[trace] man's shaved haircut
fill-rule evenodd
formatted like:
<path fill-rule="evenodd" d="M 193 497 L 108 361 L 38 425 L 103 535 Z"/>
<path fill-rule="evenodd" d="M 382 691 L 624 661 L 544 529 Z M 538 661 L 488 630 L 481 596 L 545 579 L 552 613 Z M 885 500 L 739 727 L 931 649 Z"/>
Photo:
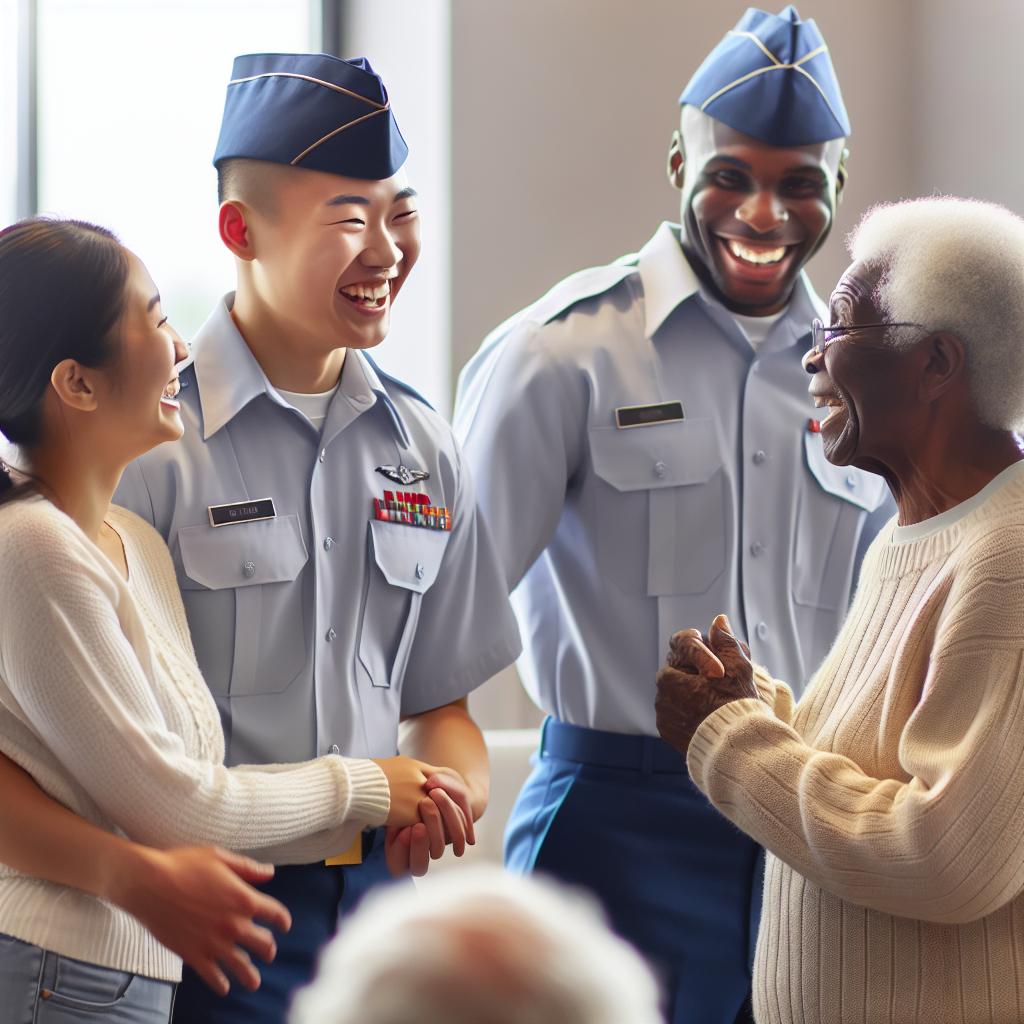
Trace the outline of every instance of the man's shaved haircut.
<path fill-rule="evenodd" d="M 277 182 L 286 169 L 270 162 L 240 158 L 232 158 L 220 162 L 217 166 L 218 202 L 235 201 L 242 203 L 264 215 L 272 215 L 277 207 Z"/>

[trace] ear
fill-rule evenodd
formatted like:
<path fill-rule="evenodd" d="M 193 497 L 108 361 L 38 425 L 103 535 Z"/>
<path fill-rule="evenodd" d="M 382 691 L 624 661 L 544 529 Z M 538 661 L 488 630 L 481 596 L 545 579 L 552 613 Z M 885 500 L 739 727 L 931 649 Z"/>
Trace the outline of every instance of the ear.
<path fill-rule="evenodd" d="M 251 239 L 251 234 L 247 221 L 247 211 L 241 203 L 229 200 L 222 203 L 219 212 L 219 232 L 223 243 L 238 258 L 247 261 L 253 260 L 255 255 Z"/>
<path fill-rule="evenodd" d="M 840 156 L 836 174 L 836 200 L 837 204 L 842 201 L 843 194 L 849 175 L 847 166 L 847 162 L 849 157 L 849 149 L 844 147 Z"/>
<path fill-rule="evenodd" d="M 51 385 L 62 403 L 76 411 L 85 412 L 95 411 L 98 404 L 92 378 L 92 371 L 73 360 L 67 358 L 56 365 L 50 376 Z"/>
<path fill-rule="evenodd" d="M 964 380 L 967 362 L 965 349 L 961 340 L 954 334 L 947 332 L 939 332 L 928 337 L 925 342 L 926 359 L 921 380 L 922 398 L 929 402 L 936 401 Z"/>
<path fill-rule="evenodd" d="M 685 162 L 685 156 L 681 134 L 679 130 L 674 130 L 672 135 L 668 152 L 667 167 L 667 175 L 670 185 L 675 188 L 681 190 L 683 186 Z"/>

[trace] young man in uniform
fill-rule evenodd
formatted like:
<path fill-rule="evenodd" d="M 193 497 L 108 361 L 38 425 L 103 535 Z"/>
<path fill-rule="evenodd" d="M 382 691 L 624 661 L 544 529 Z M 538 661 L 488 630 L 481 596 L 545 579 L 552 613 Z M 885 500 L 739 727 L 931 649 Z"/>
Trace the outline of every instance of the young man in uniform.
<path fill-rule="evenodd" d="M 671 1022 L 718 1024 L 748 1019 L 749 965 L 759 912 L 758 849 L 715 812 L 689 781 L 683 759 L 656 735 L 653 686 L 665 644 L 681 623 L 707 622 L 723 608 L 742 626 L 755 658 L 805 681 L 839 629 L 861 553 L 890 511 L 881 479 L 830 465 L 824 458 L 801 364 L 814 318 L 828 315 L 801 270 L 829 233 L 842 184 L 848 121 L 826 47 L 815 25 L 789 7 L 778 16 L 751 9 L 703 63 L 681 96 L 681 122 L 669 149 L 668 179 L 681 193 L 681 225 L 663 224 L 637 255 L 574 275 L 489 335 L 461 377 L 455 420 L 477 483 L 481 506 L 503 558 L 526 649 L 520 665 L 528 691 L 547 715 L 534 771 L 519 797 L 506 837 L 506 861 L 513 869 L 544 871 L 595 891 L 619 931 L 647 955 L 666 983 Z"/>
<path fill-rule="evenodd" d="M 459 846 L 486 804 L 489 774 L 482 736 L 466 710 L 465 695 L 517 656 L 520 644 L 499 563 L 450 428 L 413 390 L 379 371 L 363 352 L 385 339 L 392 303 L 419 254 L 417 198 L 402 167 L 407 153 L 382 82 L 366 61 L 311 54 L 256 54 L 236 59 L 215 158 L 221 191 L 220 234 L 236 261 L 238 289 L 220 302 L 196 338 L 194 361 L 181 375 L 183 441 L 158 448 L 129 468 L 115 499 L 154 523 L 172 551 L 200 666 L 222 712 L 229 763 L 294 762 L 331 752 L 380 759 L 395 799 L 415 775 L 413 758 L 449 767 L 418 804 L 422 823 L 386 838 L 379 829 L 331 863 L 282 867 L 265 890 L 288 906 L 294 921 L 257 993 L 236 989 L 223 1001 L 187 972 L 174 1010 L 177 1022 L 282 1022 L 291 992 L 311 976 L 317 952 L 362 894 L 397 870 L 421 872 L 454 836 Z"/>

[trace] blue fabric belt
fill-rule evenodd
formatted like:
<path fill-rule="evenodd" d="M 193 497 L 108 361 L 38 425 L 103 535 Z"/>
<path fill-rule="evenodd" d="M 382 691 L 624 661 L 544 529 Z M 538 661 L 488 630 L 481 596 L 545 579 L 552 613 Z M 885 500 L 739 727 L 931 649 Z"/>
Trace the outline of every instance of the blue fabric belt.
<path fill-rule="evenodd" d="M 543 722 L 540 746 L 540 757 L 552 757 L 569 761 L 609 768 L 647 773 L 687 774 L 686 761 L 677 750 L 661 738 L 603 731 L 572 725 L 549 717 Z"/>

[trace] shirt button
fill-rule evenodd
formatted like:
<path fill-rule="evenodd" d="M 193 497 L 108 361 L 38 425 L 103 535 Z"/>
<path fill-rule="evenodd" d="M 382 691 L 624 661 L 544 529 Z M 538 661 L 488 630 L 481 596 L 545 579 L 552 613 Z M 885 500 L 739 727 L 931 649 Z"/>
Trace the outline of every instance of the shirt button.
<path fill-rule="evenodd" d="M 415 568 L 415 575 L 418 581 L 424 579 L 425 571 L 423 565 L 418 563 Z"/>
<path fill-rule="evenodd" d="M 767 457 L 766 453 L 762 450 L 757 450 L 753 455 L 753 463 L 760 465 L 765 461 Z"/>
<path fill-rule="evenodd" d="M 750 552 L 753 557 L 759 557 L 765 550 L 765 545 L 760 542 L 755 542 L 750 545 Z"/>
<path fill-rule="evenodd" d="M 653 468 L 655 476 L 661 478 L 665 476 L 667 471 L 667 467 L 664 461 L 658 460 L 654 464 Z"/>
<path fill-rule="evenodd" d="M 326 640 L 329 642 L 333 641 L 337 636 L 337 634 L 333 627 L 329 628 L 326 634 Z"/>
<path fill-rule="evenodd" d="M 252 561 L 245 561 L 242 566 L 242 573 L 245 578 L 251 578 L 255 575 L 256 567 Z"/>
<path fill-rule="evenodd" d="M 334 543 L 333 538 L 329 537 L 324 538 L 323 545 L 324 549 L 329 551 L 332 547 Z"/>
<path fill-rule="evenodd" d="M 326 449 L 321 449 L 319 456 L 319 462 L 324 464 L 326 457 Z"/>
<path fill-rule="evenodd" d="M 340 749 L 337 744 L 333 744 L 330 749 L 330 753 L 334 755 L 340 755 Z"/>
<path fill-rule="evenodd" d="M 854 474 L 848 474 L 845 481 L 847 486 L 852 489 L 856 487 L 857 480 Z"/>
<path fill-rule="evenodd" d="M 757 624 L 756 629 L 756 634 L 759 639 L 764 640 L 766 639 L 769 633 L 769 629 L 766 623 L 762 621 Z"/>

